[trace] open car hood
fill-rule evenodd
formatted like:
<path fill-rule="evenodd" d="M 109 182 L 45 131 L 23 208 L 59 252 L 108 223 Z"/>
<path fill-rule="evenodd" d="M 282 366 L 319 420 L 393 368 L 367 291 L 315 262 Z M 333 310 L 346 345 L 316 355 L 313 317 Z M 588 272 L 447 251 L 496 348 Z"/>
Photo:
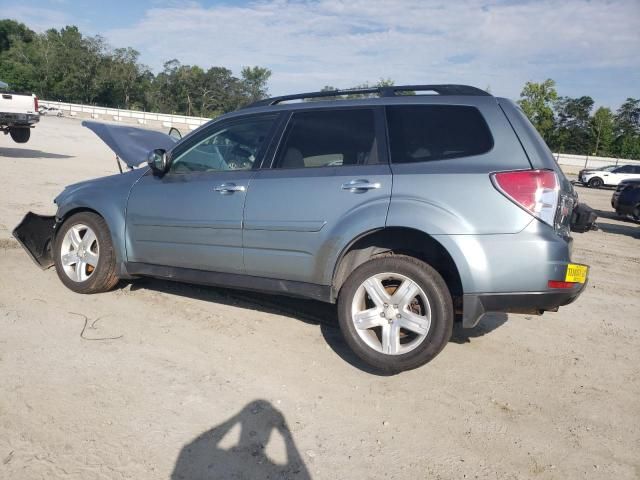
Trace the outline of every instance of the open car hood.
<path fill-rule="evenodd" d="M 148 154 L 151 150 L 158 149 L 170 150 L 176 144 L 176 139 L 166 134 L 159 132 L 130 126 L 114 125 L 91 121 L 83 121 L 82 125 L 90 129 L 113 150 L 117 157 L 129 167 L 134 168 L 146 162 Z"/>

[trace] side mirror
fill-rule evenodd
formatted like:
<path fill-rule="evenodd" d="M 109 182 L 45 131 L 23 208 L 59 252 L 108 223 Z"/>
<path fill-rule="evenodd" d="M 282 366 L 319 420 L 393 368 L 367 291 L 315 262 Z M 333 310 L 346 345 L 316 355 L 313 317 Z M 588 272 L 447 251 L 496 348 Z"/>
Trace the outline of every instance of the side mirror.
<path fill-rule="evenodd" d="M 147 159 L 148 166 L 150 167 L 154 175 L 161 176 L 167 172 L 169 165 L 168 155 L 164 149 L 155 149 L 150 152 Z"/>

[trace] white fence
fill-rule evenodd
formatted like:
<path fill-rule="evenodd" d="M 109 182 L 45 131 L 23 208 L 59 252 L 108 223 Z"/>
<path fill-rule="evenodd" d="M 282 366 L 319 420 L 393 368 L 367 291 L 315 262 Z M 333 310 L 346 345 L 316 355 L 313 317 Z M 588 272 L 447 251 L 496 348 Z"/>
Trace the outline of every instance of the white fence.
<path fill-rule="evenodd" d="M 579 170 L 585 168 L 597 168 L 609 165 L 616 165 L 631 164 L 640 165 L 640 160 L 633 160 L 609 157 L 588 156 L 580 155 L 563 154 L 553 153 L 559 165 L 566 167 L 570 167 L 571 170 Z"/>
<path fill-rule="evenodd" d="M 59 110 L 63 116 L 86 118 L 90 118 L 99 120 L 134 123 L 142 125 L 151 124 L 168 128 L 175 126 L 186 127 L 193 130 L 210 120 L 209 118 L 195 117 L 130 110 L 66 103 L 53 101 L 41 100 L 39 103 L 41 107 L 55 108 Z"/>

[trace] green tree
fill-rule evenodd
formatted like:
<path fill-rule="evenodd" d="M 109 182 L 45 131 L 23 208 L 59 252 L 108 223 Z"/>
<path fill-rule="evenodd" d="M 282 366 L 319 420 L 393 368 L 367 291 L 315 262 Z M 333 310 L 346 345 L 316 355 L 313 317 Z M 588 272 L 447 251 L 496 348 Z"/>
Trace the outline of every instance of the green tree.
<path fill-rule="evenodd" d="M 134 49 L 130 48 L 118 48 L 106 56 L 103 66 L 104 71 L 101 74 L 102 89 L 100 101 L 104 103 L 116 104 L 127 109 L 134 107 L 139 108 L 143 106 L 143 96 L 141 90 L 143 86 L 147 86 L 148 73 L 148 68 L 142 65 L 138 62 L 139 52 Z"/>
<path fill-rule="evenodd" d="M 578 98 L 561 97 L 557 100 L 555 107 L 557 115 L 556 120 L 556 128 L 555 133 L 552 137 L 552 142 L 558 151 L 575 154 L 589 153 L 590 148 L 591 136 L 590 113 L 594 104 L 593 98 L 586 96 Z"/>
<path fill-rule="evenodd" d="M 9 19 L 0 20 L 0 53 L 8 50 L 16 41 L 31 42 L 34 38 L 36 34 L 25 25 L 16 21 Z"/>
<path fill-rule="evenodd" d="M 599 107 L 595 112 L 593 116 L 590 120 L 591 136 L 593 148 L 592 152 L 594 156 L 606 156 L 610 154 L 611 142 L 612 144 L 614 129 L 613 114 L 609 108 L 603 107 Z"/>
<path fill-rule="evenodd" d="M 522 91 L 518 103 L 526 115 L 547 143 L 551 143 L 554 132 L 554 117 L 553 106 L 558 97 L 555 87 L 555 81 L 548 79 L 541 83 L 527 82 Z"/>
<path fill-rule="evenodd" d="M 638 159 L 640 158 L 640 99 L 628 98 L 617 111 L 614 120 L 614 130 L 613 153 L 620 157 Z"/>
<path fill-rule="evenodd" d="M 268 81 L 272 74 L 270 69 L 257 66 L 252 67 L 244 67 L 241 72 L 241 76 L 248 103 L 254 102 L 266 98 L 268 95 Z"/>

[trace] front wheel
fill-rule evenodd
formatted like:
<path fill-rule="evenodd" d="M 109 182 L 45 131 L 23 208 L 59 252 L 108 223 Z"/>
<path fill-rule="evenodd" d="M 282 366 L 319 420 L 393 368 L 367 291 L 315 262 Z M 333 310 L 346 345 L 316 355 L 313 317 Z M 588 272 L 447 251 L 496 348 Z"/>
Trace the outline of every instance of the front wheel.
<path fill-rule="evenodd" d="M 72 216 L 63 223 L 56 235 L 54 243 L 54 261 L 57 274 L 64 285 L 75 292 L 88 294 L 108 291 L 114 287 L 117 283 L 115 255 L 108 227 L 104 219 L 95 213 L 87 212 L 82 212 Z"/>
<path fill-rule="evenodd" d="M 412 257 L 394 255 L 372 259 L 360 266 L 350 275 L 341 289 L 338 301 L 338 313 L 340 326 L 346 341 L 353 351 L 368 364 L 378 369 L 393 373 L 418 367 L 430 361 L 445 347 L 451 336 L 454 316 L 451 295 L 444 280 L 437 271 L 427 264 Z"/>

